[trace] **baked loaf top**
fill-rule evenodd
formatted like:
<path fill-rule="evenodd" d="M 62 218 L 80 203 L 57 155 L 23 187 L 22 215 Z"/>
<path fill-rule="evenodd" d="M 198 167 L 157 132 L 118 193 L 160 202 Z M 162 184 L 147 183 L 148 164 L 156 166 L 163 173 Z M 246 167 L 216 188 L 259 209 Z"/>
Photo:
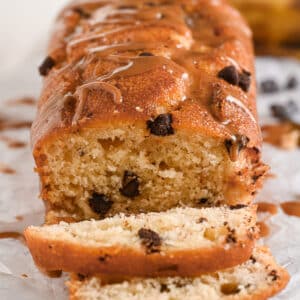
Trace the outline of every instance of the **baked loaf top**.
<path fill-rule="evenodd" d="M 234 160 L 242 147 L 254 148 L 257 152 L 261 145 L 261 135 L 257 120 L 255 100 L 255 84 L 252 47 L 250 30 L 238 13 L 223 1 L 204 0 L 192 1 L 136 1 L 132 0 L 100 1 L 75 1 L 62 12 L 58 19 L 49 47 L 48 56 L 40 70 L 42 75 L 47 75 L 39 103 L 38 116 L 33 125 L 32 132 L 32 140 L 36 158 L 43 143 L 64 132 L 76 131 L 84 127 L 101 127 L 108 123 L 141 124 L 146 128 L 148 122 L 159 115 L 168 113 L 172 115 L 172 126 L 174 131 L 180 129 L 230 141 L 233 149 L 230 154 Z"/>
<path fill-rule="evenodd" d="M 123 281 L 116 279 L 102 277 L 102 278 L 93 277 L 87 278 L 81 275 L 73 275 L 68 285 L 70 292 L 70 299 L 73 300 L 142 300 L 151 300 L 155 299 L 162 300 L 180 300 L 184 299 L 197 300 L 262 300 L 267 299 L 277 293 L 285 287 L 289 279 L 289 275 L 284 269 L 277 265 L 269 251 L 264 248 L 256 248 L 253 253 L 249 261 L 233 268 L 194 278 L 180 278 L 134 279 Z"/>
<path fill-rule="evenodd" d="M 192 208 L 177 208 L 164 212 L 143 214 L 127 216 L 123 214 L 99 221 L 92 220 L 69 224 L 62 222 L 60 224 L 40 227 L 29 227 L 25 232 L 27 244 L 37 265 L 46 270 L 61 270 L 85 274 L 110 274 L 128 276 L 193 276 L 234 266 L 243 262 L 250 257 L 257 236 L 256 221 L 256 206 L 243 207 L 244 206 L 231 207 L 207 208 L 198 209 Z"/>

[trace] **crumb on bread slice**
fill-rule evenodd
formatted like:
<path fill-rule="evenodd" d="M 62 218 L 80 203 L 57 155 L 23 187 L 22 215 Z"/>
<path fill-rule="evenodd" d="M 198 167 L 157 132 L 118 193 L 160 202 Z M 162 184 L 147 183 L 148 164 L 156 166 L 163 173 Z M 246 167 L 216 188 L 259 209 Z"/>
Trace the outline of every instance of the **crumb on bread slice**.
<path fill-rule="evenodd" d="M 165 212 L 140 214 L 127 216 L 122 214 L 99 221 L 92 220 L 75 223 L 62 222 L 58 224 L 39 227 L 30 227 L 24 232 L 28 246 L 37 265 L 45 270 L 61 270 L 71 272 L 90 274 L 100 273 L 136 276 L 191 276 L 226 268 L 242 263 L 250 257 L 257 236 L 256 219 L 256 206 L 240 206 L 205 208 L 200 209 L 190 208 L 176 208 Z"/>

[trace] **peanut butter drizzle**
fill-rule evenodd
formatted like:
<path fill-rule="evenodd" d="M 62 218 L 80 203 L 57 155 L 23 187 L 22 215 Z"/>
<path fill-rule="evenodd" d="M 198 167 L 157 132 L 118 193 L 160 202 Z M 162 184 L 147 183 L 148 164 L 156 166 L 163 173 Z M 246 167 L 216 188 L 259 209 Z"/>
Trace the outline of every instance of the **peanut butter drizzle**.
<path fill-rule="evenodd" d="M 74 124 L 75 126 L 80 119 L 84 105 L 86 101 L 86 99 L 90 90 L 99 90 L 107 92 L 113 96 L 113 101 L 117 104 L 121 104 L 123 100 L 120 90 L 118 89 L 114 86 L 110 84 L 101 81 L 97 81 L 95 82 L 91 82 L 86 84 L 79 87 L 76 92 L 75 95 L 77 97 L 78 101 L 77 107 L 72 122 L 73 126 Z"/>
<path fill-rule="evenodd" d="M 44 213 L 40 212 L 37 213 L 21 215 L 19 215 L 15 216 L 15 222 L 5 224 L 1 224 L 0 240 L 1 239 L 13 239 L 21 242 L 26 245 L 26 241 L 24 236 L 23 233 L 26 228 L 34 223 L 38 220 L 41 220 Z"/>
<path fill-rule="evenodd" d="M 0 162 L 0 175 L 1 173 L 3 174 L 12 175 L 16 173 L 16 170 L 15 170 L 4 164 Z"/>
<path fill-rule="evenodd" d="M 18 221 L 23 221 L 24 219 L 24 217 L 22 215 L 18 215 L 14 218 Z"/>
<path fill-rule="evenodd" d="M 118 56 L 110 56 L 109 59 L 114 61 L 123 62 L 128 62 L 128 64 L 120 67 L 114 70 L 110 73 L 106 75 L 99 77 L 99 80 L 111 80 L 120 77 L 127 77 L 137 75 L 148 72 L 156 68 L 161 68 L 169 72 L 177 72 L 181 74 L 183 80 L 188 80 L 188 75 L 185 70 L 185 69 L 181 67 L 175 63 L 164 57 L 160 56 L 138 57 L 129 58 Z"/>
<path fill-rule="evenodd" d="M 88 49 L 89 54 L 90 53 L 96 53 L 98 57 L 99 56 L 105 56 L 122 52 L 136 51 L 141 50 L 145 51 L 145 49 L 157 49 L 157 44 L 153 43 L 147 43 L 135 42 L 133 43 L 127 43 L 111 45 L 100 46 L 98 47 Z"/>
<path fill-rule="evenodd" d="M 181 8 L 178 4 L 173 3 L 171 10 L 169 6 L 148 6 L 140 7 L 140 3 L 132 0 L 133 4 L 128 4 L 127 8 L 121 5 L 111 4 L 101 7 L 91 16 L 91 19 L 87 22 L 90 28 L 97 28 L 101 25 L 107 25 L 111 24 L 118 25 L 129 25 L 127 26 L 118 28 L 117 30 L 113 30 L 114 34 L 124 30 L 124 28 L 131 30 L 131 29 L 135 30 L 148 26 L 165 26 L 173 28 L 185 35 L 189 33 L 188 29 L 182 18 L 179 18 L 180 15 L 183 16 L 183 12 Z M 87 39 L 102 39 L 113 32 L 109 30 L 107 31 L 103 31 L 99 34 L 95 34 Z M 84 41 L 80 39 L 77 42 L 76 40 L 71 44 L 73 46 Z"/>
<path fill-rule="evenodd" d="M 3 118 L 2 120 L 0 117 L 0 131 L 11 129 L 15 129 L 30 128 L 32 124 L 32 122 L 30 121 L 16 121 L 8 120 Z"/>
<path fill-rule="evenodd" d="M 113 102 L 118 105 L 122 103 L 123 99 L 120 90 L 113 85 L 106 82 L 107 81 L 115 79 L 115 78 L 132 76 L 141 74 L 152 70 L 156 68 L 161 68 L 168 72 L 176 72 L 180 74 L 183 80 L 187 80 L 188 76 L 184 69 L 175 63 L 164 57 L 160 56 L 138 57 L 127 57 L 115 55 L 109 55 L 106 59 L 118 62 L 119 63 L 128 63 L 115 69 L 111 72 L 105 75 L 101 76 L 95 81 L 84 84 L 78 88 L 74 95 L 78 100 L 78 104 L 73 119 L 72 124 L 75 125 L 79 122 L 86 99 L 88 95 L 89 90 L 96 89 L 104 91 L 111 94 L 113 97 Z M 111 46 L 108 50 L 112 51 L 115 49 Z M 97 50 L 97 54 L 101 54 L 101 50 Z M 109 48 L 103 48 L 103 51 L 107 51 Z"/>
<path fill-rule="evenodd" d="M 19 232 L 0 232 L 0 239 L 13 239 L 18 240 L 25 244 L 25 239 L 23 235 Z"/>
<path fill-rule="evenodd" d="M 93 19 L 88 22 L 93 28 L 93 26 L 109 24 L 122 24 L 127 23 L 138 25 L 142 23 L 143 25 L 147 24 L 147 21 L 154 21 L 158 22 L 162 25 L 167 24 L 171 25 L 172 27 L 176 26 L 184 31 L 187 30 L 183 22 L 178 23 L 178 13 L 182 15 L 182 10 L 178 6 L 170 10 L 168 6 L 159 6 L 148 7 L 141 9 L 133 6 L 123 9 L 117 6 L 110 5 L 112 6 L 106 6 L 98 10 L 96 15 Z M 176 19 L 177 23 L 173 22 Z"/>
<path fill-rule="evenodd" d="M 186 89 L 185 96 L 179 101 L 183 101 L 188 98 L 202 103 L 210 114 L 209 99 L 212 96 L 208 94 L 206 99 L 199 99 L 199 93 L 207 80 L 204 75 L 201 62 L 210 58 L 210 52 L 223 46 L 229 39 L 218 35 L 213 26 L 207 26 L 208 18 L 202 18 L 199 12 L 191 14 L 184 5 L 190 6 L 192 1 L 171 1 L 167 4 L 162 1 L 155 1 L 151 4 L 146 4 L 142 1 L 75 1 L 73 7 L 85 10 L 90 14 L 90 18 L 82 18 L 74 29 L 74 35 L 67 37 L 66 53 L 71 54 L 74 48 L 78 46 L 84 49 L 78 69 L 84 70 L 92 57 L 117 62 L 119 66 L 108 73 L 93 79 L 89 82 L 82 82 L 82 86 L 72 92 L 77 100 L 76 111 L 71 124 L 76 125 L 80 119 L 90 89 L 99 89 L 112 95 L 114 104 L 122 104 L 122 94 L 110 81 L 120 77 L 124 78 L 144 73 L 158 68 L 162 68 L 171 73 L 178 72 L 185 83 Z M 171 37 L 167 40 L 158 40 L 148 42 L 140 37 L 125 43 L 107 44 L 108 38 L 116 34 L 128 34 L 128 31 L 143 28 L 148 25 L 172 28 L 177 33 L 177 37 Z M 242 93 L 242 100 L 236 98 L 231 95 L 227 94 L 224 100 L 228 105 L 235 106 L 250 118 L 257 128 L 256 118 L 246 104 L 248 100 L 246 93 Z M 225 120 L 220 123 L 229 138 L 235 141 L 236 130 L 231 127 L 231 120 Z M 224 61 L 224 66 L 234 65 L 240 70 L 242 69 L 236 61 L 229 57 L 217 57 L 215 59 Z M 53 101 L 49 99 L 46 105 L 50 105 L 55 110 L 63 108 L 62 99 Z M 157 56 L 138 57 L 136 53 L 128 56 L 128 52 L 157 52 Z M 245 35 L 249 35 L 248 30 L 241 28 Z M 164 57 L 159 53 L 161 49 L 165 49 Z M 76 34 L 76 32 L 83 32 L 83 34 Z M 112 26 L 118 24 L 117 28 Z"/>
<path fill-rule="evenodd" d="M 264 202 L 259 202 L 258 204 L 257 202 L 258 208 L 258 212 L 261 213 L 268 213 L 272 215 L 276 215 L 278 213 L 278 209 L 276 205 L 272 203 Z"/>
<path fill-rule="evenodd" d="M 35 98 L 29 97 L 25 97 L 21 98 L 8 101 L 8 105 L 27 105 L 32 106 L 36 105 L 37 102 Z"/>
<path fill-rule="evenodd" d="M 300 217 L 300 201 L 288 201 L 290 202 L 285 202 L 280 204 L 281 207 L 285 214 L 292 216 Z"/>
<path fill-rule="evenodd" d="M 6 136 L 0 136 L 0 141 L 5 142 L 9 148 L 22 148 L 26 147 L 27 144 L 24 142 L 14 139 L 11 138 Z"/>
<path fill-rule="evenodd" d="M 268 225 L 264 222 L 258 222 L 257 225 L 259 229 L 260 233 L 260 237 L 262 238 L 267 237 L 270 233 L 270 229 Z"/>

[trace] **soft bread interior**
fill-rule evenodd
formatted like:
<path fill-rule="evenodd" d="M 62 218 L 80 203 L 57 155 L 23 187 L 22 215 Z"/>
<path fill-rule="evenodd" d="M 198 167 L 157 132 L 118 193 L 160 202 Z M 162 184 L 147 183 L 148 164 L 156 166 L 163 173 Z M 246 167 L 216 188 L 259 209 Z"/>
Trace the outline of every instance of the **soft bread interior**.
<path fill-rule="evenodd" d="M 248 207 L 226 207 L 197 209 L 191 208 L 176 208 L 165 212 L 157 213 L 152 213 L 127 216 L 123 214 L 119 215 L 99 221 L 92 220 L 75 223 L 68 223 L 62 222 L 56 225 L 51 225 L 40 227 L 29 227 L 26 231 L 26 236 L 34 237 L 38 240 L 56 241 L 96 248 L 107 247 L 117 247 L 119 246 L 136 249 L 144 249 L 138 232 L 142 229 L 150 230 L 159 236 L 161 240 L 160 251 L 177 250 L 188 250 L 215 247 L 221 246 L 230 248 L 230 245 L 244 241 L 251 237 L 256 237 L 256 206 L 250 206 Z"/>
<path fill-rule="evenodd" d="M 154 211 L 163 211 L 178 206 L 199 207 L 205 205 L 227 204 L 248 203 L 251 198 L 251 175 L 253 171 L 246 166 L 251 166 L 251 162 L 241 159 L 236 163 L 231 161 L 223 141 L 209 137 L 181 132 L 169 136 L 161 137 L 150 135 L 146 128 L 140 128 L 136 126 L 126 126 L 119 128 L 95 129 L 91 128 L 72 134 L 58 136 L 54 143 L 44 144 L 41 155 L 44 159 L 38 170 L 42 174 L 43 190 L 42 198 L 47 201 L 52 210 L 63 210 L 78 216 L 78 219 L 103 218 L 104 214 L 100 214 L 92 208 L 89 202 L 95 194 L 101 195 L 111 202 L 110 208 L 105 211 L 106 216 L 110 216 L 120 212 L 129 213 L 134 213 Z M 124 177 L 127 171 L 134 175 L 136 182 L 135 191 L 130 195 L 120 192 L 124 186 Z M 239 170 L 243 176 L 237 176 Z"/>

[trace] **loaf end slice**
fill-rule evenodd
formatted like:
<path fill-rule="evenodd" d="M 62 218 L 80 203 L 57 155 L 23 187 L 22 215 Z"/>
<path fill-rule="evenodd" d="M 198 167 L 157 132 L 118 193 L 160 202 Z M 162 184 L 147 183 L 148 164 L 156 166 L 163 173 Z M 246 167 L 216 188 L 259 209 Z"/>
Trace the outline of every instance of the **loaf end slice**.
<path fill-rule="evenodd" d="M 242 263 L 250 257 L 257 236 L 256 223 L 256 206 L 245 207 L 238 206 L 233 207 L 205 208 L 201 209 L 187 208 L 178 208 L 159 213 L 151 213 L 127 216 L 123 214 L 99 221 L 85 221 L 70 224 L 63 222 L 59 224 L 40 227 L 29 227 L 25 232 L 27 244 L 36 263 L 39 267 L 48 271 L 59 270 L 84 274 L 107 274 L 135 276 L 192 276 L 230 267 Z"/>
<path fill-rule="evenodd" d="M 67 284 L 69 288 L 71 300 L 116 300 L 120 299 L 141 300 L 180 300 L 184 299 L 201 300 L 263 300 L 273 296 L 282 290 L 287 284 L 289 280 L 289 275 L 285 269 L 277 265 L 269 250 L 260 246 L 254 250 L 253 254 L 249 260 L 241 265 L 221 271 L 192 278 L 184 278 L 176 277 L 170 278 L 142 279 L 128 279 L 124 281 L 116 278 L 96 277 L 86 277 L 80 274 L 71 276 L 71 280 Z"/>

